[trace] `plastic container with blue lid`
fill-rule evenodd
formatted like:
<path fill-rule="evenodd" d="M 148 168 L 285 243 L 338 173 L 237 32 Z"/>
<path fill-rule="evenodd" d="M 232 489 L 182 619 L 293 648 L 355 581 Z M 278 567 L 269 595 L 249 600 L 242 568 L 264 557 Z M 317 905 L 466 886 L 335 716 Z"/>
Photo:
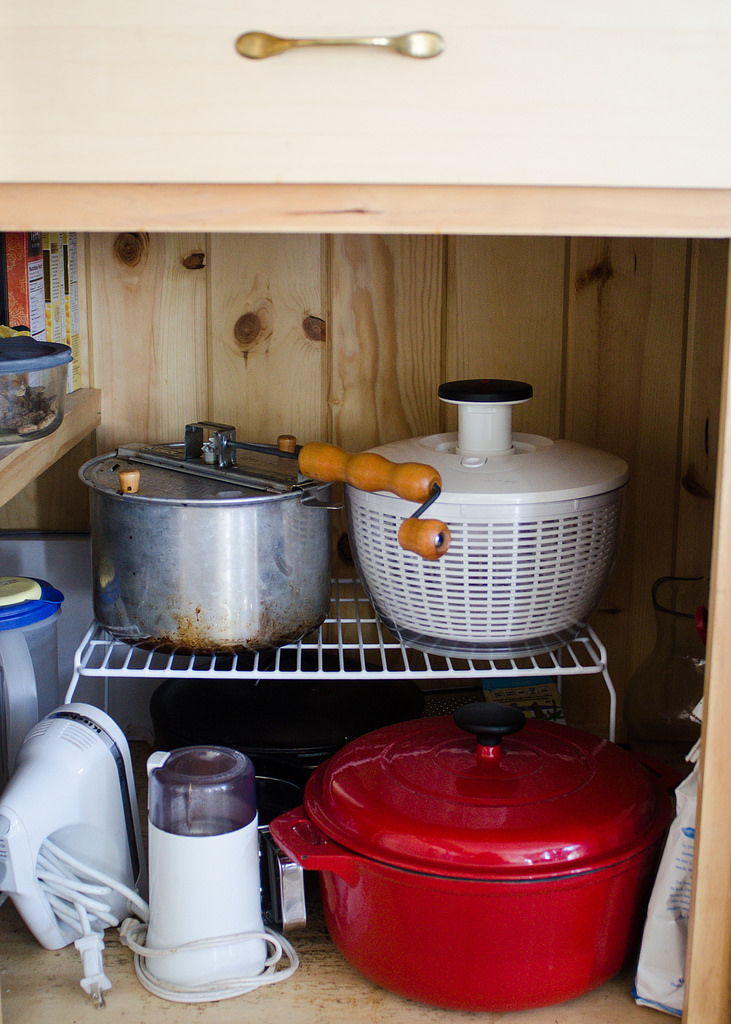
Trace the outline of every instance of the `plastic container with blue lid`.
<path fill-rule="evenodd" d="M 0 577 L 0 785 L 4 786 L 12 773 L 18 750 L 28 732 L 38 720 L 56 708 L 60 702 L 59 688 L 57 623 L 64 595 L 44 580 L 17 576 Z"/>
<path fill-rule="evenodd" d="M 64 599 L 63 594 L 49 583 L 40 579 L 15 576 L 2 576 L 0 580 L 0 631 L 22 627 L 48 618 L 58 612 Z"/>
<path fill-rule="evenodd" d="M 68 377 L 68 365 L 72 360 L 72 351 L 68 346 L 50 342 L 39 342 L 30 337 L 21 335 L 0 339 L 0 444 L 7 445 L 38 439 L 56 430 L 63 419 Z"/>

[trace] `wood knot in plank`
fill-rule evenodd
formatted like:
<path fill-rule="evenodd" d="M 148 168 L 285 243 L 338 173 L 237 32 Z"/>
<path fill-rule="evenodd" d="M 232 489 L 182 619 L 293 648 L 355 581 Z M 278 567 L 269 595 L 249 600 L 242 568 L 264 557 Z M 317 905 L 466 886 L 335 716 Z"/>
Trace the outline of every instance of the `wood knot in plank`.
<path fill-rule="evenodd" d="M 614 270 L 609 255 L 606 251 L 596 262 L 576 278 L 575 286 L 578 291 L 583 289 L 593 284 L 604 285 L 614 276 Z"/>
<path fill-rule="evenodd" d="M 206 265 L 206 255 L 203 251 L 195 250 L 182 257 L 181 262 L 183 267 L 188 270 L 197 270 L 204 269 Z"/>
<path fill-rule="evenodd" d="M 268 319 L 264 310 L 258 312 L 248 311 L 240 316 L 235 323 L 233 330 L 234 340 L 238 346 L 245 354 L 262 341 L 268 325 Z"/>
<path fill-rule="evenodd" d="M 684 490 L 691 496 L 707 500 L 714 500 L 714 494 L 703 484 L 696 478 L 692 466 L 683 477 L 681 483 Z"/>
<path fill-rule="evenodd" d="M 113 245 L 114 256 L 119 262 L 130 268 L 138 266 L 147 256 L 150 244 L 149 233 L 125 232 L 116 236 Z"/>
<path fill-rule="evenodd" d="M 308 315 L 303 319 L 302 324 L 303 331 L 306 337 L 310 340 L 324 343 L 326 339 L 326 325 L 324 320 L 318 317 L 312 315 Z"/>
<path fill-rule="evenodd" d="M 354 565 L 354 558 L 352 553 L 352 549 L 349 536 L 347 532 L 343 532 L 339 537 L 336 544 L 336 549 L 339 560 L 347 565 Z"/>

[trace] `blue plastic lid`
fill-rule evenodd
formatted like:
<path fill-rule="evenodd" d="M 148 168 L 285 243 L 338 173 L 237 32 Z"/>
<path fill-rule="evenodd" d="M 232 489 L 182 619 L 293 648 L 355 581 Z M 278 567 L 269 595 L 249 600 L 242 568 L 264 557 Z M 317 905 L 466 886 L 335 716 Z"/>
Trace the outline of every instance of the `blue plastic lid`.
<path fill-rule="evenodd" d="M 10 577 L 0 577 L 0 631 L 21 628 L 52 616 L 59 608 L 64 599 L 63 594 L 44 580 L 16 576 Z"/>
<path fill-rule="evenodd" d="M 16 337 L 0 340 L 0 373 L 11 373 L 50 368 L 72 362 L 72 349 L 68 346 L 51 342 L 40 342 L 28 337 Z"/>

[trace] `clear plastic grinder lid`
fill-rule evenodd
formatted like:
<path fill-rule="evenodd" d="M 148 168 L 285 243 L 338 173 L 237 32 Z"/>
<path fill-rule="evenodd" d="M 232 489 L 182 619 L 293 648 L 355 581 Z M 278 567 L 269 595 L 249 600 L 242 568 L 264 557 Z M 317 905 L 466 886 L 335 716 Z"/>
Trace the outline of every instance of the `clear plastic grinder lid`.
<path fill-rule="evenodd" d="M 671 804 L 667 791 L 634 756 L 612 743 L 560 724 L 531 719 L 518 731 L 503 734 L 497 756 L 485 756 L 485 744 L 449 717 L 420 719 L 382 729 L 349 743 L 316 771 L 308 783 L 304 800 L 309 817 L 331 838 L 357 854 L 401 868 L 432 874 L 489 879 L 514 878 L 522 880 L 579 873 L 615 863 L 656 841 L 669 821 Z M 479 715 L 500 716 L 516 709 L 488 703 L 469 706 Z"/>
<path fill-rule="evenodd" d="M 236 831 L 248 825 L 256 815 L 255 769 L 249 758 L 237 750 L 219 746 L 192 746 L 175 749 L 158 764 L 154 754 L 149 767 L 149 819 L 154 826 L 170 834 L 203 837 L 223 834 Z"/>

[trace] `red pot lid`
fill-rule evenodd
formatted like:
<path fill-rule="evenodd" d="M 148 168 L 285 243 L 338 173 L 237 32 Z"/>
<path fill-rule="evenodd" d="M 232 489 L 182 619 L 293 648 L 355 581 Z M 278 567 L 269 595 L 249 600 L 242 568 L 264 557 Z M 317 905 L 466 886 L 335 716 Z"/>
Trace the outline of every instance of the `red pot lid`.
<path fill-rule="evenodd" d="M 379 729 L 351 742 L 318 768 L 308 782 L 304 801 L 309 817 L 332 839 L 359 855 L 409 870 L 460 877 L 529 879 L 594 870 L 625 859 L 659 839 L 671 817 L 671 801 L 666 787 L 631 754 L 611 742 L 557 723 L 524 718 L 516 709 L 487 702 L 460 709 L 456 716 L 421 719 Z"/>

